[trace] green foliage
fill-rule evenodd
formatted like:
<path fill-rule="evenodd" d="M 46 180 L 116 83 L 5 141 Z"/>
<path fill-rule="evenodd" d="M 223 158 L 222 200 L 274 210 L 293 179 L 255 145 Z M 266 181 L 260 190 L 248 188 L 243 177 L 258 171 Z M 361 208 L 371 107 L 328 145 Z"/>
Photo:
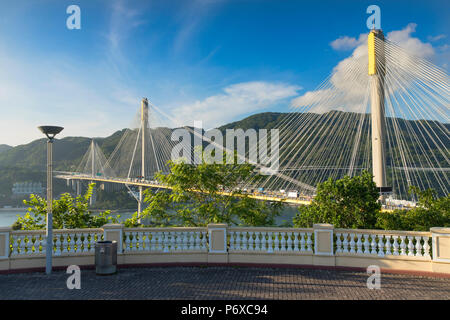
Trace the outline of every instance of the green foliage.
<path fill-rule="evenodd" d="M 209 164 L 204 162 L 198 165 L 185 164 L 181 162 L 177 163 L 170 161 L 169 166 L 171 171 L 169 175 L 158 174 L 156 179 L 171 187 L 171 191 L 161 191 L 153 192 L 149 189 L 145 191 L 145 202 L 149 205 L 142 213 L 142 218 L 149 219 L 154 226 L 180 225 L 185 226 L 205 226 L 210 223 L 227 223 L 231 225 L 265 226 L 274 224 L 274 218 L 281 214 L 282 203 L 265 203 L 248 197 L 236 188 L 240 182 L 247 180 L 254 168 L 248 164 L 237 165 L 223 164 Z M 128 223 L 137 223 L 137 217 L 134 216 Z"/>
<path fill-rule="evenodd" d="M 127 190 L 111 191 L 105 191 L 97 188 L 96 193 L 96 199 L 95 203 L 90 207 L 93 209 L 109 209 L 114 208 L 115 210 L 122 209 L 136 209 L 136 201 L 132 196 L 131 198 Z"/>
<path fill-rule="evenodd" d="M 348 228 L 371 229 L 375 228 L 377 215 L 380 212 L 381 206 L 378 202 L 379 194 L 371 174 L 365 171 L 360 176 L 350 177 L 346 176 L 342 179 L 336 180 L 330 179 L 318 185 L 316 196 L 310 205 L 298 207 L 299 212 L 293 219 L 294 227 L 311 227 L 316 223 L 328 223 L 332 224 L 337 228 Z"/>
<path fill-rule="evenodd" d="M 422 191 L 415 187 L 411 187 L 410 191 L 416 195 L 418 199 L 418 207 L 408 210 L 395 210 L 392 212 L 380 212 L 377 221 L 377 226 L 383 229 L 390 230 L 403 230 L 428 231 L 432 227 L 450 227 L 450 194 L 445 197 L 438 198 L 434 190 L 430 189 Z"/>
<path fill-rule="evenodd" d="M 74 198 L 68 193 L 62 194 L 60 198 L 52 201 L 53 223 L 53 228 L 58 229 L 91 228 L 97 228 L 109 223 L 117 223 L 120 216 L 116 217 L 111 216 L 110 211 L 103 212 L 97 215 L 93 215 L 89 209 L 89 202 L 95 185 L 93 182 L 89 187 L 85 195 Z M 30 195 L 30 200 L 24 200 L 24 204 L 28 206 L 28 212 L 22 217 L 18 216 L 17 220 L 13 225 L 13 229 L 30 230 L 44 229 L 46 225 L 47 202 L 46 199 L 35 195 Z"/>

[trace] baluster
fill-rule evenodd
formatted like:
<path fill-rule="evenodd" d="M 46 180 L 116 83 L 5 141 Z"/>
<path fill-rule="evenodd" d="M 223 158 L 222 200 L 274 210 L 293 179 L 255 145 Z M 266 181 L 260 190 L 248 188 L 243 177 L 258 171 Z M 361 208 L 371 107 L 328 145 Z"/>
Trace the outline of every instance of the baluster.
<path fill-rule="evenodd" d="M 355 252 L 356 254 L 355 245 L 356 244 L 354 240 L 355 236 L 355 234 L 350 234 L 350 253 L 354 254 Z"/>
<path fill-rule="evenodd" d="M 173 245 L 172 250 L 178 251 L 181 250 L 181 242 L 182 244 L 181 233 L 171 232 L 172 242 Z"/>
<path fill-rule="evenodd" d="M 364 234 L 364 254 L 370 254 L 369 247 L 370 247 L 369 238 L 369 234 Z"/>
<path fill-rule="evenodd" d="M 61 248 L 60 250 L 61 242 L 60 240 L 61 234 L 55 234 L 56 242 L 56 248 L 55 255 L 57 256 L 61 255 Z"/>
<path fill-rule="evenodd" d="M 300 251 L 298 247 L 299 242 L 298 239 L 299 233 L 297 232 L 295 232 L 293 233 L 294 237 L 294 251 L 298 252 L 299 251 Z"/>
<path fill-rule="evenodd" d="M 165 232 L 162 232 L 161 243 L 162 251 L 165 253 L 169 252 L 169 236 L 167 231 L 163 231 Z"/>
<path fill-rule="evenodd" d="M 311 251 L 311 252 L 313 251 L 312 246 L 312 233 L 306 233 L 307 237 L 307 251 Z"/>
<path fill-rule="evenodd" d="M 33 254 L 34 252 L 34 246 L 36 235 L 34 237 L 33 235 L 29 237 L 29 242 L 27 243 L 28 247 L 27 245 L 27 250 L 28 254 Z"/>
<path fill-rule="evenodd" d="M 150 245 L 148 250 L 153 251 L 157 250 L 156 249 L 156 242 L 157 234 L 159 233 L 153 233 L 149 232 L 148 235 L 149 236 L 151 235 Z"/>
<path fill-rule="evenodd" d="M 406 247 L 405 236 L 400 236 L 401 242 L 400 246 L 401 250 L 401 255 L 406 255 Z"/>
<path fill-rule="evenodd" d="M 265 232 L 261 232 L 261 251 L 267 252 L 268 250 L 268 233 L 264 231 Z"/>
<path fill-rule="evenodd" d="M 25 236 L 20 236 L 18 237 L 19 245 L 19 255 L 23 255 L 24 253 L 24 242 Z"/>
<path fill-rule="evenodd" d="M 414 256 L 414 247 L 415 249 L 413 242 L 413 238 L 415 237 L 411 236 L 406 237 L 408 238 L 408 256 Z"/>
<path fill-rule="evenodd" d="M 260 232 L 256 232 L 255 235 L 255 250 L 260 251 L 261 249 L 261 244 L 260 237 L 261 233 Z"/>
<path fill-rule="evenodd" d="M 187 233 L 185 230 L 182 234 L 182 250 L 187 250 L 188 248 L 188 238 Z"/>
<path fill-rule="evenodd" d="M 200 250 L 201 248 L 200 244 L 201 245 L 200 233 L 201 232 L 197 231 L 195 233 L 195 248 L 196 250 Z"/>
<path fill-rule="evenodd" d="M 88 247 L 89 243 L 88 239 L 89 233 L 84 233 L 83 235 L 84 239 L 83 244 L 83 252 L 88 252 L 89 248 Z"/>
<path fill-rule="evenodd" d="M 89 241 L 89 252 L 95 252 L 95 244 L 96 242 L 95 238 L 97 234 L 95 233 L 91 233 Z M 66 240 L 65 239 L 67 245 L 67 238 Z M 126 249 L 126 244 L 125 247 Z"/>
<path fill-rule="evenodd" d="M 68 252 L 68 244 L 69 246 L 68 239 L 68 235 L 67 233 L 63 233 L 62 236 L 63 241 L 62 242 L 62 254 L 67 254 Z"/>
<path fill-rule="evenodd" d="M 136 240 L 135 245 L 136 243 L 136 248 L 135 250 L 137 251 L 141 251 L 143 248 L 143 241 L 142 232 L 135 232 L 135 236 Z"/>
<path fill-rule="evenodd" d="M 255 240 L 254 237 L 255 233 L 253 232 L 249 232 L 249 250 L 253 251 L 256 250 L 255 244 Z"/>
<path fill-rule="evenodd" d="M 288 232 L 287 235 L 287 251 L 293 251 L 292 246 L 292 232 Z"/>
<path fill-rule="evenodd" d="M 394 256 L 398 256 L 399 255 L 399 251 L 398 236 L 393 236 L 393 254 Z"/>
<path fill-rule="evenodd" d="M 186 231 L 184 233 L 184 250 L 189 250 L 190 246 L 190 232 Z"/>
<path fill-rule="evenodd" d="M 131 232 L 127 232 L 129 233 L 125 233 L 125 247 L 126 251 L 130 251 L 131 249 Z"/>
<path fill-rule="evenodd" d="M 286 251 L 286 234 L 285 232 L 281 232 L 281 251 Z"/>
<path fill-rule="evenodd" d="M 70 248 L 69 252 L 72 253 L 74 253 L 76 250 L 76 245 L 75 234 L 70 234 Z"/>
<path fill-rule="evenodd" d="M 267 252 L 269 253 L 273 253 L 273 245 L 272 238 L 273 234 L 272 232 L 268 232 L 268 245 Z"/>
<path fill-rule="evenodd" d="M 424 257 L 430 258 L 430 246 L 428 242 L 429 241 L 429 237 L 425 237 L 424 235 L 423 240 L 424 238 L 424 243 L 423 247 L 424 251 Z"/>
<path fill-rule="evenodd" d="M 348 247 L 348 235 L 347 233 L 343 233 L 343 253 L 347 253 L 349 252 Z"/>
<path fill-rule="evenodd" d="M 82 245 L 81 239 L 81 235 L 80 233 L 76 233 L 76 251 L 77 253 L 81 252 L 81 243 Z"/>
<path fill-rule="evenodd" d="M 371 252 L 369 253 L 373 254 L 377 254 L 376 247 L 376 243 L 375 239 L 376 235 L 372 234 L 371 237 Z"/>
<path fill-rule="evenodd" d="M 275 237 L 274 241 L 275 249 L 276 252 L 280 251 L 279 244 L 279 237 L 280 233 L 278 232 L 276 232 L 274 233 Z"/>
<path fill-rule="evenodd" d="M 150 242 L 151 232 L 144 232 L 142 233 L 143 235 L 143 250 L 148 251 L 150 251 Z"/>
<path fill-rule="evenodd" d="M 341 253 L 342 251 L 342 243 L 341 238 L 342 234 L 340 233 L 336 233 L 336 253 Z"/>
<path fill-rule="evenodd" d="M 168 237 L 168 252 L 171 252 L 175 251 L 176 244 L 175 239 L 176 241 L 175 234 L 171 231 L 170 231 L 167 233 Z"/>
<path fill-rule="evenodd" d="M 233 233 L 232 231 L 233 237 L 233 239 L 229 241 L 232 241 L 233 249 L 231 250 L 241 250 L 240 243 L 240 232 L 238 231 L 234 231 Z"/>
<path fill-rule="evenodd" d="M 189 233 L 189 241 L 188 250 L 194 250 L 195 246 L 194 232 L 192 231 L 190 232 Z"/>
<path fill-rule="evenodd" d="M 383 237 L 385 236 L 381 235 L 378 235 L 378 256 L 383 257 L 385 256 L 384 251 L 384 246 Z"/>
<path fill-rule="evenodd" d="M 28 235 L 30 236 L 26 236 L 24 240 L 24 254 L 28 254 L 29 250 L 28 249 L 29 244 L 31 240 L 32 235 Z"/>
<path fill-rule="evenodd" d="M 40 242 L 42 249 L 42 254 L 46 254 L 46 236 L 44 235 L 40 236 L 42 237 L 40 241 Z"/>
<path fill-rule="evenodd" d="M 389 255 L 393 254 L 391 252 L 391 235 L 387 235 L 389 236 L 385 236 L 386 240 L 385 247 L 386 251 L 385 255 Z"/>
<path fill-rule="evenodd" d="M 248 241 L 247 237 L 248 235 L 246 231 L 243 231 L 242 233 L 241 231 L 242 237 L 241 241 L 242 245 L 242 250 L 246 251 L 247 249 L 248 251 Z"/>
<path fill-rule="evenodd" d="M 131 251 L 137 251 L 137 232 L 130 232 L 130 236 L 132 237 L 131 244 Z"/>
<path fill-rule="evenodd" d="M 180 233 L 174 232 L 170 233 L 172 234 L 173 242 L 172 240 L 174 250 L 179 251 L 182 249 L 182 234 Z"/>
<path fill-rule="evenodd" d="M 306 233 L 302 232 L 300 234 L 301 239 L 300 237 L 300 250 L 301 252 L 306 251 L 305 243 L 306 244 L 305 238 L 305 234 Z"/>
<path fill-rule="evenodd" d="M 34 254 L 38 254 L 40 249 L 39 248 L 39 239 L 40 235 L 38 234 L 34 236 L 33 240 L 33 244 L 32 249 Z"/>
<path fill-rule="evenodd" d="M 207 249 L 207 234 L 204 230 L 202 233 L 202 237 L 201 241 L 202 245 L 202 249 L 205 250 Z"/>
<path fill-rule="evenodd" d="M 363 253 L 362 246 L 362 242 L 361 240 L 362 234 L 358 233 L 357 236 L 357 244 L 356 242 L 357 250 L 357 254 L 361 254 Z"/>
<path fill-rule="evenodd" d="M 142 232 L 135 232 L 136 240 L 136 251 L 141 251 L 143 248 L 143 241 Z"/>
<path fill-rule="evenodd" d="M 163 251 L 164 250 L 163 243 L 163 233 L 161 232 L 157 232 L 156 235 L 157 238 L 155 240 L 155 250 L 159 251 Z"/>
<path fill-rule="evenodd" d="M 417 236 L 415 237 L 416 241 L 416 247 L 415 245 L 416 251 L 415 256 L 423 256 L 422 253 L 422 247 L 421 242 L 422 238 L 421 236 Z"/>

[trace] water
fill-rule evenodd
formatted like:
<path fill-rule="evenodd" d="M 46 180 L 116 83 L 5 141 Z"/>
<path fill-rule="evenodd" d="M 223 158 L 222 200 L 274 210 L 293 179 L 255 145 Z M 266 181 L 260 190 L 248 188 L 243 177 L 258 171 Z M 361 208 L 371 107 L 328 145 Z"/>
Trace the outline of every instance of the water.
<path fill-rule="evenodd" d="M 0 208 L 0 227 L 4 227 L 11 226 L 17 219 L 17 215 L 24 216 L 27 211 L 27 208 L 10 208 L 12 209 Z M 292 223 L 292 219 L 294 215 L 298 212 L 296 207 L 286 206 L 281 216 L 276 218 L 276 224 L 279 225 L 285 220 Z M 126 212 L 112 212 L 113 216 L 120 215 L 120 221 L 123 221 L 131 217 L 136 211 L 130 211 Z"/>

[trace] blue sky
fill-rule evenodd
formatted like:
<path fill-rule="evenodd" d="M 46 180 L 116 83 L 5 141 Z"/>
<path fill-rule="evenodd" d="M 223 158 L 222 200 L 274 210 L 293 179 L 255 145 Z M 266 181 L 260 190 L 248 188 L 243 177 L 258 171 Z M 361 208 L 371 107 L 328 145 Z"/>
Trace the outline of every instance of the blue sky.
<path fill-rule="evenodd" d="M 43 124 L 64 125 L 63 136 L 106 136 L 130 124 L 142 97 L 147 97 L 178 124 L 193 124 L 192 120 L 203 120 L 206 128 L 241 119 L 249 114 L 266 111 L 288 111 L 292 100 L 315 88 L 339 62 L 348 57 L 359 43 L 360 35 L 368 32 L 366 25 L 366 8 L 373 3 L 381 7 L 381 27 L 386 32 L 399 31 L 406 45 L 413 43 L 411 49 L 420 53 L 427 50 L 425 57 L 447 70 L 449 58 L 450 2 L 445 0 L 413 1 L 286 1 L 231 0 L 227 1 L 199 0 L 195 1 L 45 0 L 0 0 L 0 143 L 15 145 L 26 143 L 41 137 L 36 127 Z M 67 8 L 72 3 L 81 8 L 81 30 L 66 29 Z"/>

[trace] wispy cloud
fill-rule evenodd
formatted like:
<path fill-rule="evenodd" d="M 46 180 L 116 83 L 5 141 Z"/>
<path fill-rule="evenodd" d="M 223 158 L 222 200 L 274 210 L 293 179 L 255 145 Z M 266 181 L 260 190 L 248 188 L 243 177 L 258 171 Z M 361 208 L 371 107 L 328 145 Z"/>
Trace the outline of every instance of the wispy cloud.
<path fill-rule="evenodd" d="M 195 0 L 193 1 L 185 1 L 183 7 L 178 12 L 176 19 L 179 25 L 173 41 L 173 52 L 176 56 L 181 53 L 197 31 L 199 31 L 202 24 L 213 12 L 215 10 L 219 8 L 217 7 L 225 1 L 221 0 Z"/>
<path fill-rule="evenodd" d="M 439 34 L 441 35 L 433 36 L 429 36 L 427 37 L 428 41 L 433 42 L 440 41 L 438 40 L 444 39 L 448 36 L 444 34 Z"/>
<path fill-rule="evenodd" d="M 254 112 L 259 112 L 284 101 L 298 94 L 301 87 L 284 83 L 276 83 L 257 81 L 252 82 L 245 82 L 231 85 L 224 88 L 222 93 L 207 97 L 207 98 L 173 108 L 172 113 L 174 116 L 174 126 L 193 125 L 193 120 L 198 120 L 203 121 L 204 128 L 210 128 L 222 125 L 234 120 L 238 117 L 244 115 Z"/>

